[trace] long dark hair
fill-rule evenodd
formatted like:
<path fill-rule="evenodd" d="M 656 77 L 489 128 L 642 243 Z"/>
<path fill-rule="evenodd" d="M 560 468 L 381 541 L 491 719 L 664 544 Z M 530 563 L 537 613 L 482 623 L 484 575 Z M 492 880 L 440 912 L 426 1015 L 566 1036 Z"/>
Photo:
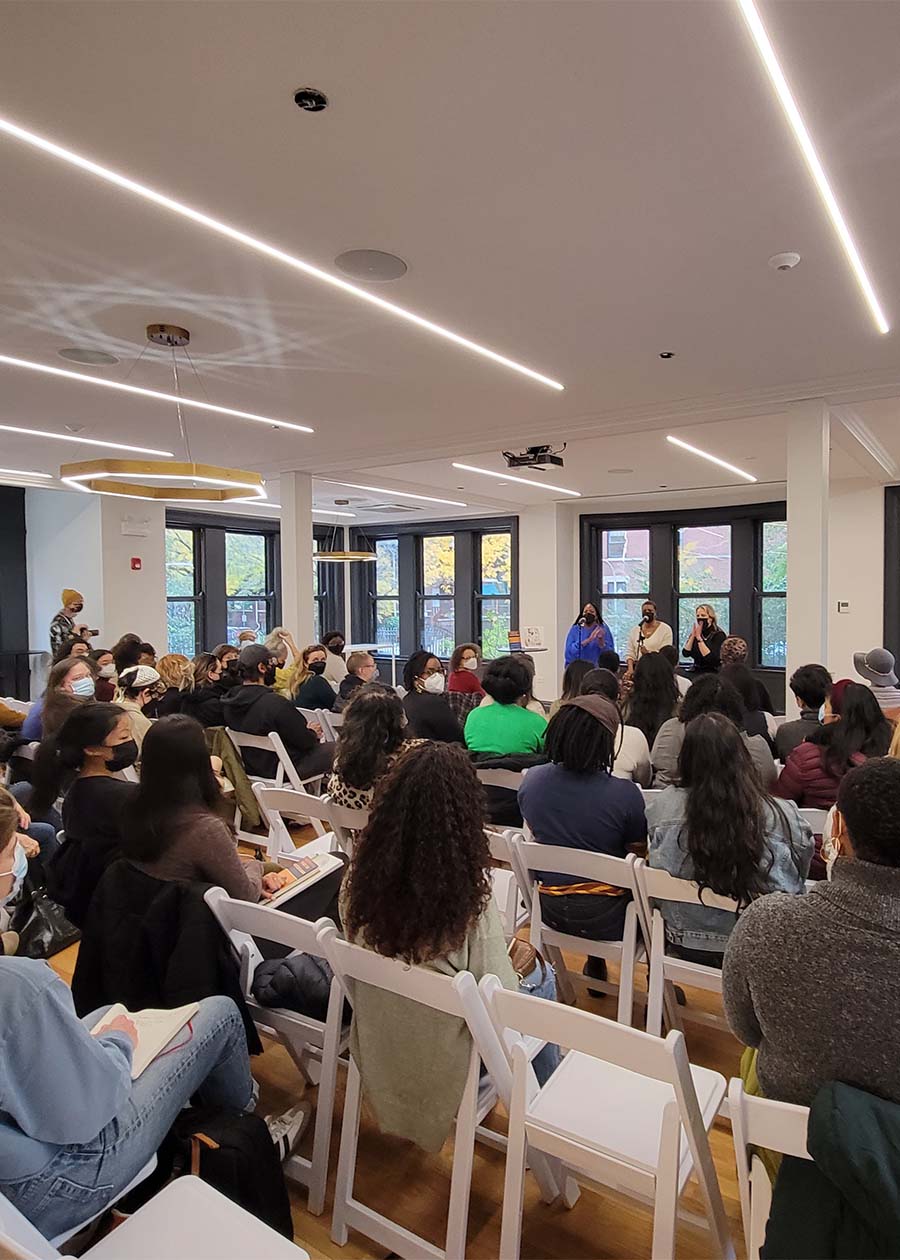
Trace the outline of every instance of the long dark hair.
<path fill-rule="evenodd" d="M 641 730 L 647 738 L 648 745 L 652 746 L 661 725 L 674 715 L 679 699 L 679 692 L 671 666 L 666 660 L 652 652 L 640 657 L 635 667 L 632 688 L 625 707 L 625 720 L 627 724 Z"/>
<path fill-rule="evenodd" d="M 138 791 L 128 805 L 123 816 L 122 850 L 125 856 L 136 861 L 153 862 L 164 852 L 177 836 L 173 823 L 177 815 L 190 808 L 208 811 L 225 821 L 225 806 L 219 786 L 213 773 L 203 729 L 193 718 L 180 714 L 160 718 L 146 734 L 141 747 L 141 777 Z"/>
<path fill-rule="evenodd" d="M 138 664 L 141 653 L 142 643 L 138 635 L 131 633 L 125 633 L 111 649 L 117 674 L 121 674 L 125 670 Z"/>
<path fill-rule="evenodd" d="M 43 739 L 37 751 L 32 772 L 33 789 L 29 808 L 36 817 L 43 815 L 69 786 L 83 765 L 85 749 L 102 745 L 126 710 L 114 704 L 86 701 L 75 706 L 55 734 Z"/>
<path fill-rule="evenodd" d="M 824 746 L 823 756 L 826 769 L 836 777 L 840 777 L 850 769 L 857 753 L 867 757 L 880 757 L 886 755 L 891 743 L 892 727 L 880 708 L 871 690 L 862 684 L 849 682 L 844 687 L 839 700 L 840 719 L 824 726 L 810 736 L 810 741 Z"/>
<path fill-rule="evenodd" d="M 767 823 L 773 814 L 779 821 L 793 852 L 790 827 L 780 805 L 765 793 L 740 730 L 726 715 L 708 712 L 688 722 L 679 759 L 680 784 L 686 791 L 685 812 L 678 843 L 691 857 L 694 879 L 699 887 L 736 900 L 741 909 L 768 889 L 767 877 L 775 858 L 765 839 Z M 799 871 L 800 863 L 795 852 L 794 858 Z"/>
<path fill-rule="evenodd" d="M 380 954 L 415 964 L 442 957 L 462 946 L 470 930 L 486 910 L 492 895 L 489 873 L 490 853 L 483 827 L 484 797 L 473 766 L 461 746 L 429 741 L 408 751 L 382 779 L 375 790 L 369 822 L 356 844 L 347 882 L 347 908 L 343 919 L 349 938 L 361 935 L 369 947 Z"/>
<path fill-rule="evenodd" d="M 79 697 L 63 689 L 63 684 L 69 671 L 79 664 L 85 664 L 92 675 L 96 675 L 96 668 L 92 662 L 82 656 L 77 657 L 66 657 L 54 664 L 49 673 L 41 713 L 41 728 L 44 736 L 55 734 L 72 711 L 88 702 L 87 697 Z"/>
<path fill-rule="evenodd" d="M 700 715 L 710 713 L 720 713 L 726 716 L 738 727 L 742 725 L 744 718 L 744 707 L 739 693 L 730 683 L 713 674 L 705 674 L 692 683 L 682 703 L 679 717 L 681 722 L 686 725 Z"/>
<path fill-rule="evenodd" d="M 346 785 L 360 789 L 370 789 L 386 770 L 390 756 L 404 743 L 406 718 L 402 703 L 396 694 L 379 686 L 365 685 L 356 689 L 344 712 L 344 720 L 339 732 L 335 755 L 335 770 Z"/>
<path fill-rule="evenodd" d="M 593 672 L 594 668 L 591 662 L 584 659 L 578 658 L 570 663 L 565 669 L 562 680 L 561 701 L 572 699 L 581 694 L 582 683 L 587 674 Z"/>

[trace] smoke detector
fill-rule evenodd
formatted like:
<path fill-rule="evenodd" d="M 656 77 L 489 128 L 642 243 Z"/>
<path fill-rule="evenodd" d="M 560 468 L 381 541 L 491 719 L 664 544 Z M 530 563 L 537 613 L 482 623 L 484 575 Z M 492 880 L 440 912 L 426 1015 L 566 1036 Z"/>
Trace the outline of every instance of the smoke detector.
<path fill-rule="evenodd" d="M 793 269 L 801 262 L 801 257 L 799 253 L 789 251 L 787 252 L 777 253 L 768 259 L 768 265 L 775 270 L 780 271 L 788 271 Z"/>

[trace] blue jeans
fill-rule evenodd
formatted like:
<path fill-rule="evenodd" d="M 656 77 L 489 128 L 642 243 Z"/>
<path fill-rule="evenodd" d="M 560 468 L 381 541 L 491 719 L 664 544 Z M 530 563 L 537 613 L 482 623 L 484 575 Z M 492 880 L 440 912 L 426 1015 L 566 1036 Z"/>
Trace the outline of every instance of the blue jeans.
<path fill-rule="evenodd" d="M 38 1173 L 19 1181 L 0 1182 L 0 1191 L 49 1239 L 82 1224 L 114 1202 L 155 1154 L 180 1111 L 196 1093 L 201 1104 L 246 1110 L 255 1102 L 255 1086 L 250 1073 L 245 1031 L 237 1008 L 229 998 L 219 996 L 203 999 L 196 1017 L 173 1039 L 177 1048 L 159 1056 L 132 1085 L 131 1095 L 120 1113 L 89 1143 L 59 1147 L 47 1165 Z M 90 1028 L 102 1017 L 102 1009 L 84 1018 L 83 1023 Z"/>
<path fill-rule="evenodd" d="M 544 963 L 544 975 L 541 974 L 541 964 L 539 960 L 530 974 L 522 979 L 519 984 L 519 992 L 555 1001 L 557 996 L 555 974 L 549 963 Z M 539 1084 L 544 1085 L 560 1063 L 560 1054 L 558 1045 L 549 1043 L 534 1058 L 532 1065 Z"/>
<path fill-rule="evenodd" d="M 24 832 L 28 837 L 36 841 L 40 848 L 40 855 L 45 861 L 52 857 L 59 847 L 57 831 L 62 829 L 62 821 L 56 809 L 51 807 L 43 821 L 32 821 L 31 826 Z M 21 782 L 9 786 L 8 790 L 26 812 L 30 813 L 29 804 L 33 789 L 30 783 Z"/>

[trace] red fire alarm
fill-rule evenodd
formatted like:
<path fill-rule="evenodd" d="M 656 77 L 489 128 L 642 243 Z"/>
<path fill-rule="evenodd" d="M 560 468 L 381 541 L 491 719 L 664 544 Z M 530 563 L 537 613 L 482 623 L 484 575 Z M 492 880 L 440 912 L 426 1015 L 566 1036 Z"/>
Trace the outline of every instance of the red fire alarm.
<path fill-rule="evenodd" d="M 132 557 L 130 562 L 131 570 L 134 571 L 140 571 L 142 567 L 142 562 L 140 557 Z"/>

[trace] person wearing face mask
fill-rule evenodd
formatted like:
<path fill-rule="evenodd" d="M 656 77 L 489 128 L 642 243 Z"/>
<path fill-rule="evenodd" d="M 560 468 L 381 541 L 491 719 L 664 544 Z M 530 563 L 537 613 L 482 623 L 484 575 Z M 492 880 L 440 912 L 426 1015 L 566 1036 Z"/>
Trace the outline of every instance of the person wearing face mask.
<path fill-rule="evenodd" d="M 312 644 L 303 649 L 291 675 L 289 686 L 291 697 L 298 708 L 333 711 L 336 699 L 334 689 L 325 677 L 328 653 L 323 644 Z"/>
<path fill-rule="evenodd" d="M 115 776 L 135 763 L 138 751 L 131 729 L 131 715 L 118 705 L 86 703 L 73 710 L 54 737 L 43 740 L 35 758 L 30 810 L 39 817 L 63 794 L 62 821 L 67 839 L 45 866 L 48 893 L 63 907 L 69 920 L 81 927 L 93 892 L 108 864 L 121 855 L 121 812 L 137 787 Z"/>
<path fill-rule="evenodd" d="M 147 715 L 158 718 L 180 712 L 181 684 L 191 667 L 191 661 L 184 654 L 170 653 L 161 657 L 156 668 L 165 687 L 165 691 L 155 703 L 155 711 Z M 218 663 L 215 664 L 218 672 Z"/>
<path fill-rule="evenodd" d="M 715 609 L 711 605 L 703 604 L 696 607 L 696 621 L 682 649 L 682 655 L 693 660 L 693 673 L 698 674 L 716 672 L 720 665 L 720 652 L 727 635 L 718 626 Z"/>
<path fill-rule="evenodd" d="M 333 710 L 340 713 L 347 705 L 357 689 L 367 684 L 378 681 L 379 673 L 377 664 L 372 656 L 368 652 L 359 651 L 351 653 L 346 664 L 347 672 L 340 684 L 337 697 L 333 703 Z"/>
<path fill-rule="evenodd" d="M 61 594 L 62 607 L 53 618 L 50 624 L 49 635 L 51 653 L 55 655 L 64 641 L 71 638 L 75 638 L 86 641 L 95 636 L 97 632 L 90 630 L 86 624 L 76 624 L 76 618 L 83 610 L 83 596 L 75 589 L 65 588 Z"/>
<path fill-rule="evenodd" d="M 333 686 L 336 691 L 347 673 L 347 664 L 344 658 L 345 636 L 341 631 L 336 630 L 328 632 L 322 636 L 322 643 L 326 650 L 326 664 L 324 676 Z"/>
<path fill-rule="evenodd" d="M 565 647 L 565 664 L 568 665 L 577 659 L 589 660 L 596 669 L 600 653 L 616 649 L 611 629 L 604 622 L 595 604 L 588 602 L 583 605 L 582 613 L 572 626 L 567 636 Z"/>
<path fill-rule="evenodd" d="M 0 908 L 4 908 L 16 898 L 29 868 L 26 850 L 20 842 L 19 829 L 19 806 L 6 789 L 0 788 Z M 19 937 L 17 932 L 8 930 L 0 932 L 0 956 L 14 955 L 18 949 Z"/>
<path fill-rule="evenodd" d="M 225 678 L 221 664 L 215 653 L 199 653 L 189 664 L 180 684 L 178 712 L 194 718 L 204 727 L 220 727 L 225 725 L 223 706 L 224 697 L 232 687 L 232 680 Z"/>
<path fill-rule="evenodd" d="M 463 743 L 462 727 L 450 706 L 446 692 L 446 678 L 443 665 L 432 653 L 423 650 L 415 653 L 409 658 L 403 673 L 403 683 L 406 694 L 402 700 L 408 721 L 408 736 L 450 743 Z"/>
<path fill-rule="evenodd" d="M 239 659 L 241 686 L 227 693 L 223 699 L 223 712 L 226 726 L 240 732 L 255 735 L 279 734 L 287 752 L 302 779 L 324 773 L 330 768 L 333 755 L 333 744 L 320 743 L 321 729 L 316 723 L 309 725 L 293 702 L 271 690 L 274 683 L 277 661 L 263 645 L 252 644 L 242 649 Z M 276 756 L 272 753 L 255 749 L 242 749 L 242 758 L 248 774 L 272 779 L 276 771 Z"/>
<path fill-rule="evenodd" d="M 457 646 L 450 658 L 447 691 L 477 694 L 480 698 L 485 694 L 476 672 L 481 662 L 481 654 L 478 645 L 473 643 L 466 643 Z"/>
<path fill-rule="evenodd" d="M 69 657 L 52 666 L 44 695 L 33 704 L 21 727 L 21 734 L 24 741 L 29 742 L 39 741 L 45 736 L 54 734 L 74 707 L 95 697 L 94 671 L 96 667 L 90 659 Z"/>
<path fill-rule="evenodd" d="M 653 600 L 647 599 L 642 603 L 640 623 L 632 629 L 629 635 L 626 660 L 626 675 L 630 677 L 639 659 L 645 654 L 658 652 L 662 647 L 673 644 L 673 632 L 671 626 L 657 618 L 657 609 Z"/>
<path fill-rule="evenodd" d="M 98 701 L 108 703 L 113 701 L 117 679 L 112 653 L 109 649 L 98 648 L 91 651 L 90 656 L 97 669 L 97 675 L 95 679 L 95 697 Z"/>
<path fill-rule="evenodd" d="M 119 674 L 116 702 L 130 717 L 132 736 L 137 746 L 139 759 L 142 742 L 151 725 L 151 718 L 143 711 L 162 695 L 165 689 L 159 674 L 154 667 L 146 665 L 138 665 L 123 671 Z"/>

